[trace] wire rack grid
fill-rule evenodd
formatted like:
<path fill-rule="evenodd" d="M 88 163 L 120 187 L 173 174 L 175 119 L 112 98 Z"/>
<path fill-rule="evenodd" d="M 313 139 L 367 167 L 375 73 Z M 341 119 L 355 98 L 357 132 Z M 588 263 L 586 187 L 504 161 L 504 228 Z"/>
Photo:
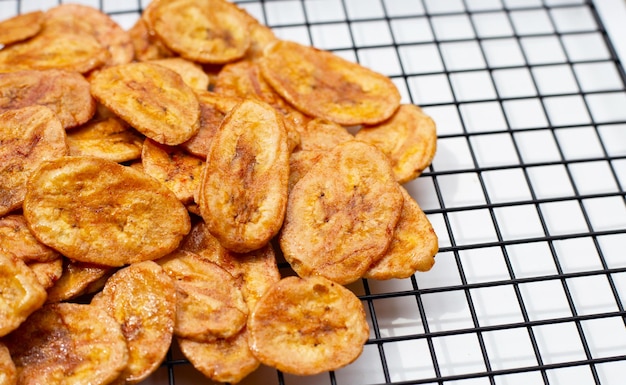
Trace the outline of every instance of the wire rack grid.
<path fill-rule="evenodd" d="M 623 385 L 626 371 L 626 89 L 626 75 L 594 2 L 579 0 L 243 0 L 238 3 L 283 38 L 329 50 L 390 76 L 401 91 L 403 102 L 418 104 L 437 121 L 439 149 L 430 169 L 406 186 L 428 215 L 441 241 L 434 269 L 405 280 L 379 281 L 363 280 L 351 286 L 367 310 L 372 333 L 361 357 L 347 368 L 311 377 L 294 377 L 264 366 L 244 380 L 242 384 L 585 384 Z M 149 384 L 197 384 L 210 382 L 199 375 L 174 347 L 159 370 L 145 382 Z M 108 12 L 123 27 L 130 28 L 149 1 L 129 0 L 78 1 Z M 56 6 L 57 0 L 0 0 L 0 17 Z"/>

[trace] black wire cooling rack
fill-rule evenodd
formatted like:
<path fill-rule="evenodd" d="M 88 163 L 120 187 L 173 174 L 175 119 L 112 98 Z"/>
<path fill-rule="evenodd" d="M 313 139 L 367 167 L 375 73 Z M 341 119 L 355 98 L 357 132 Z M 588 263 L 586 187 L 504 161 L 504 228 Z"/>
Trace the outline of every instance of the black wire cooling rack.
<path fill-rule="evenodd" d="M 401 91 L 403 102 L 419 104 L 438 124 L 438 153 L 429 170 L 406 186 L 428 215 L 441 241 L 434 269 L 405 280 L 381 281 L 364 280 L 350 286 L 366 305 L 372 333 L 361 357 L 353 364 L 338 371 L 310 377 L 293 377 L 264 366 L 244 380 L 243 384 L 589 384 L 616 385 L 626 383 L 626 209 L 626 75 L 593 1 L 569 0 L 254 0 L 237 2 L 282 37 L 330 50 L 390 76 Z M 152 384 L 209 384 L 173 347 L 162 367 L 145 383 Z M 129 0 L 80 1 L 106 11 L 125 28 L 130 28 L 149 1 Z M 0 17 L 58 5 L 58 0 L 0 0 Z"/>

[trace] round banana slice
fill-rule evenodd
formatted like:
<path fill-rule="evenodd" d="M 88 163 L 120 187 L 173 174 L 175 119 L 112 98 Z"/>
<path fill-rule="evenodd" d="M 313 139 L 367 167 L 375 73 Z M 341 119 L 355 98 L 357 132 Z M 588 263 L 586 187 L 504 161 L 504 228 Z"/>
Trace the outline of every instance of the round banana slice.
<path fill-rule="evenodd" d="M 409 104 L 403 104 L 391 118 L 379 125 L 362 127 L 356 134 L 356 139 L 375 145 L 389 157 L 397 181 L 402 184 L 418 177 L 426 167 L 430 165 L 435 155 L 437 135 L 434 121 L 417 106 Z"/>
<path fill-rule="evenodd" d="M 38 166 L 47 160 L 58 158 L 67 154 L 66 133 L 55 115 L 49 108 L 42 106 L 29 106 L 0 114 L 0 216 L 8 213 L 21 207 L 26 193 L 27 180 Z"/>
<path fill-rule="evenodd" d="M 381 259 L 373 264 L 365 273 L 363 277 L 381 280 L 396 278 L 400 279 L 409 277 L 417 271 L 429 271 L 435 263 L 435 255 L 438 250 L 438 239 L 429 220 L 418 204 L 403 187 L 400 187 L 404 197 L 404 202 L 400 218 L 394 230 L 394 236 L 389 248 Z"/>
<path fill-rule="evenodd" d="M 310 150 L 314 151 L 318 150 L 325 151 L 330 151 L 340 144 L 347 141 L 354 140 L 354 136 L 342 126 L 333 122 L 317 118 L 308 122 L 304 129 L 300 133 L 301 142 L 300 147 L 303 150 Z"/>
<path fill-rule="evenodd" d="M 36 35 L 42 29 L 44 18 L 44 12 L 38 10 L 26 13 L 25 13 L 0 21 L 0 45 L 7 45 L 25 40 Z"/>
<path fill-rule="evenodd" d="M 32 233 L 28 227 L 27 222 L 23 215 L 19 214 L 13 214 L 0 218 L 0 248 L 10 252 L 17 257 L 27 263 L 34 262 L 46 262 L 55 260 L 61 256 L 57 251 L 41 243 Z"/>
<path fill-rule="evenodd" d="M 108 67 L 96 73 L 90 78 L 92 95 L 102 104 L 143 134 L 160 143 L 170 145 L 176 145 L 184 142 L 196 134 L 199 128 L 200 107 L 192 88 L 186 85 L 180 75 L 168 68 L 153 63 L 141 62 L 136 62 L 123 65 Z"/>
<path fill-rule="evenodd" d="M 108 279 L 102 291 L 93 297 L 91 304 L 103 309 L 117 321 L 121 326 L 122 333 L 126 340 L 129 352 L 128 363 L 121 376 L 128 383 L 133 384 L 142 381 L 155 371 L 164 359 L 172 341 L 176 310 L 176 289 L 173 281 L 158 264 L 151 261 L 143 261 L 128 266 L 119 270 Z"/>
<path fill-rule="evenodd" d="M 71 261 L 65 258 L 63 262 L 63 271 L 60 278 L 48 290 L 47 302 L 51 303 L 64 301 L 76 298 L 84 294 L 91 293 L 97 290 L 91 290 L 95 285 L 99 291 L 104 285 L 97 282 L 106 281 L 115 270 L 111 267 L 87 263 Z"/>
<path fill-rule="evenodd" d="M 11 357 L 8 349 L 5 344 L 0 341 L 0 385 L 17 385 L 17 371 L 14 363 Z"/>
<path fill-rule="evenodd" d="M 67 156 L 43 164 L 30 178 L 22 210 L 30 228 L 38 239 L 73 260 L 111 266 L 121 266 L 126 264 L 159 258 L 173 251 L 190 229 L 190 219 L 186 208 L 167 187 L 144 173 L 116 163 L 95 157 L 77 157 Z"/>
<path fill-rule="evenodd" d="M 0 337 L 4 336 L 11 332 L 19 326 L 35 311 L 42 306 L 46 299 L 46 292 L 43 286 L 39 282 L 35 274 L 23 261 L 7 252 L 0 250 Z"/>
<path fill-rule="evenodd" d="M 82 384 L 105 385 L 116 379 L 126 366 L 128 358 L 127 346 L 119 324 L 102 309 L 90 305 L 69 303 L 48 304 L 32 315 L 16 330 L 7 337 L 5 342 L 15 363 L 18 373 L 18 384 L 40 384 L 57 385 L 66 384 Z"/>
<path fill-rule="evenodd" d="M 167 47 L 189 60 L 204 63 L 222 64 L 241 58 L 246 52 L 250 44 L 250 37 L 248 31 L 248 21 L 234 4 L 224 0 L 177 0 L 161 2 L 148 14 L 149 24 Z"/>
<path fill-rule="evenodd" d="M 149 62 L 161 65 L 174 71 L 179 74 L 187 85 L 194 89 L 207 90 L 209 86 L 209 75 L 205 73 L 201 66 L 191 61 L 178 57 L 174 57 L 170 58 L 167 58 L 151 60 Z"/>
<path fill-rule="evenodd" d="M 364 309 L 360 301 L 351 291 L 340 285 L 322 277 L 312 277 L 304 279 L 296 277 L 286 277 L 276 284 L 262 297 L 249 317 L 248 326 L 250 347 L 254 355 L 264 364 L 295 375 L 312 375 L 341 368 L 351 363 L 359 357 L 369 336 L 369 330 Z"/>
<path fill-rule="evenodd" d="M 288 41 L 280 40 L 269 45 L 264 52 L 264 57 L 259 61 L 263 76 L 280 95 L 307 115 L 326 119 L 347 126 L 363 124 L 374 124 L 385 120 L 393 114 L 400 104 L 400 93 L 392 81 L 387 77 L 360 65 L 346 60 L 330 52 Z"/>
<path fill-rule="evenodd" d="M 265 103 L 252 100 L 246 100 L 234 108 L 226 117 L 211 144 L 199 194 L 199 202 L 200 210 L 209 230 L 227 249 L 237 252 L 246 252 L 262 248 L 279 231 L 283 221 L 288 192 L 289 152 L 287 145 L 287 136 L 282 119 L 272 107 Z"/>
<path fill-rule="evenodd" d="M 33 105 L 40 105 L 48 107 L 54 112 L 64 128 L 72 128 L 87 122 L 96 113 L 96 104 L 90 93 L 90 86 L 86 79 L 78 73 L 69 71 L 54 70 L 27 70 L 0 74 L 0 87 L 3 91 L 0 95 L 0 112 L 11 110 Z"/>
<path fill-rule="evenodd" d="M 393 176 L 387 157 L 374 146 L 356 140 L 343 143 L 323 157 L 297 182 L 290 193 L 284 224 L 279 240 L 284 256 L 296 273 L 302 277 L 320 275 L 342 284 L 347 284 L 359 279 L 372 263 L 380 259 L 390 244 L 403 204 L 403 197 Z"/>

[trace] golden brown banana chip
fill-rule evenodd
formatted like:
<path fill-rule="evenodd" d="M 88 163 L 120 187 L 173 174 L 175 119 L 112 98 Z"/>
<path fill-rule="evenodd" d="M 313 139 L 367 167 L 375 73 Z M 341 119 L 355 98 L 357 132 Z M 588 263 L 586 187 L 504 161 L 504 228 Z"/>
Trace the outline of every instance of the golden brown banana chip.
<path fill-rule="evenodd" d="M 156 370 L 165 357 L 172 341 L 176 312 L 176 291 L 174 282 L 159 265 L 151 261 L 143 261 L 128 266 L 119 270 L 108 279 L 102 291 L 93 297 L 91 304 L 96 307 L 102 308 L 120 324 L 122 333 L 126 340 L 129 353 L 127 365 L 121 376 L 128 383 L 137 383 L 143 380 Z"/>
<path fill-rule="evenodd" d="M 12 214 L 0 218 L 0 248 L 10 252 L 27 263 L 34 262 L 46 262 L 56 260 L 60 255 L 57 251 L 45 245 L 35 238 L 27 225 L 26 219 L 20 214 Z"/>
<path fill-rule="evenodd" d="M 86 73 L 103 65 L 109 59 L 109 53 L 92 35 L 67 33 L 68 32 L 50 33 L 42 31 L 30 39 L 10 45 L 0 50 L 0 72 L 8 72 L 31 69 L 60 69 L 82 73 Z"/>
<path fill-rule="evenodd" d="M 14 363 L 11 357 L 8 349 L 5 344 L 0 341 L 0 385 L 17 385 L 17 371 Z"/>
<path fill-rule="evenodd" d="M 209 91 L 203 91 L 197 90 L 196 93 L 200 106 L 200 119 L 199 130 L 197 134 L 187 141 L 181 144 L 181 147 L 192 154 L 206 159 L 211 142 L 227 113 L 244 100 L 237 97 L 232 97 L 219 94 Z"/>
<path fill-rule="evenodd" d="M 250 45 L 250 38 L 248 32 L 248 20 L 235 5 L 224 0 L 176 0 L 172 1 L 159 2 L 147 16 L 150 20 L 149 25 L 168 48 L 185 58 L 196 62 L 220 64 L 236 60 L 242 57 Z"/>
<path fill-rule="evenodd" d="M 143 173 L 126 166 L 95 157 L 74 157 L 68 156 L 44 163 L 30 178 L 22 210 L 31 230 L 38 239 L 73 260 L 111 266 L 121 266 L 126 264 L 159 258 L 173 251 L 190 229 L 190 219 L 187 210 L 170 190 L 159 182 Z"/>
<path fill-rule="evenodd" d="M 96 104 L 90 93 L 90 85 L 83 76 L 76 72 L 60 70 L 26 70 L 22 71 L 0 74 L 0 87 L 3 91 L 0 95 L 0 112 L 16 109 L 32 105 L 41 105 L 49 108 L 54 112 L 64 128 L 71 128 L 87 122 L 94 114 L 96 110 Z"/>
<path fill-rule="evenodd" d="M 102 69 L 91 78 L 91 92 L 96 99 L 144 135 L 160 143 L 170 145 L 176 145 L 184 142 L 196 134 L 199 128 L 199 121 L 200 109 L 198 101 L 192 89 L 184 83 L 180 75 L 168 68 L 155 64 L 144 62 L 137 62 Z"/>
<path fill-rule="evenodd" d="M 0 21 L 0 45 L 7 45 L 27 39 L 36 35 L 42 29 L 44 18 L 44 13 L 39 10 L 25 13 Z"/>
<path fill-rule="evenodd" d="M 436 129 L 434 121 L 417 106 L 404 103 L 390 119 L 376 126 L 363 126 L 356 135 L 356 139 L 375 145 L 387 155 L 391 161 L 395 177 L 399 183 L 405 183 L 414 179 L 421 174 L 423 170 L 431 164 L 436 151 Z"/>
<path fill-rule="evenodd" d="M 280 40 L 270 45 L 265 49 L 263 58 L 260 62 L 262 74 L 275 90 L 289 102 L 308 115 L 333 121 L 339 124 L 349 126 L 363 124 L 373 124 L 383 121 L 391 116 L 400 105 L 400 94 L 393 82 L 387 77 L 360 65 L 346 60 L 328 51 L 319 50 L 313 47 L 301 45 L 294 42 Z"/>
<path fill-rule="evenodd" d="M 234 384 L 238 383 L 260 366 L 260 362 L 255 357 L 250 350 L 248 342 L 248 334 L 245 326 L 238 334 L 226 339 L 217 339 L 213 341 L 203 342 L 199 342 L 182 338 L 177 338 L 180 349 L 183 354 L 197 370 L 207 377 L 216 382 Z"/>
<path fill-rule="evenodd" d="M 109 53 L 109 57 L 105 64 L 110 65 L 124 64 L 131 62 L 134 57 L 134 48 L 128 31 L 125 30 L 107 14 L 93 7 L 79 4 L 61 4 L 46 11 L 45 29 L 46 33 L 67 33 L 92 35 Z"/>
<path fill-rule="evenodd" d="M 302 150 L 318 150 L 327 151 L 331 150 L 341 143 L 352 140 L 354 140 L 354 136 L 342 126 L 333 122 L 317 118 L 308 122 L 304 130 L 300 132 L 301 143 L 300 146 Z"/>
<path fill-rule="evenodd" d="M 381 258 L 389 245 L 402 208 L 403 198 L 397 183 L 394 179 L 388 159 L 382 152 L 373 146 L 359 141 L 349 141 L 340 145 L 317 162 L 294 186 L 289 197 L 285 219 L 280 237 L 280 245 L 286 260 L 300 277 L 320 275 L 342 284 L 347 284 L 356 280 L 376 261 Z"/>
<path fill-rule="evenodd" d="M 119 163 L 139 159 L 141 155 L 144 137 L 122 120 L 114 116 L 95 118 L 80 127 L 68 131 L 67 136 L 67 141 L 69 148 L 69 155 L 76 156 L 93 156 L 113 161 Z"/>
<path fill-rule="evenodd" d="M 98 286 L 97 282 L 108 279 L 109 276 L 113 274 L 114 269 L 108 266 L 99 265 L 88 263 L 70 261 L 64 257 L 63 264 L 63 271 L 60 278 L 48 290 L 47 302 L 49 303 L 65 301 L 76 298 L 84 294 L 90 293 L 96 291 L 89 289 L 95 285 L 100 290 L 104 284 Z"/>
<path fill-rule="evenodd" d="M 126 365 L 128 358 L 127 346 L 119 324 L 102 309 L 91 305 L 68 303 L 47 304 L 32 315 L 19 328 L 9 335 L 5 342 L 17 367 L 19 384 L 100 384 L 105 385 L 117 378 Z"/>
<path fill-rule="evenodd" d="M 49 108 L 42 106 L 31 106 L 12 110 L 0 114 L 0 216 L 19 208 L 23 202 L 26 191 L 27 180 L 37 167 L 44 161 L 61 157 L 67 153 L 66 134 L 55 114 Z"/>
<path fill-rule="evenodd" d="M 60 256 L 54 260 L 43 262 L 33 262 L 26 264 L 35 274 L 39 283 L 45 288 L 43 289 L 48 289 L 54 285 L 58 281 L 62 275 L 63 269 L 63 258 Z"/>
<path fill-rule="evenodd" d="M 202 172 L 204 168 L 204 161 L 194 156 L 190 155 L 181 148 L 159 144 L 150 139 L 144 141 L 141 159 L 142 159 L 143 171 L 161 182 L 171 190 L 181 202 L 187 204 L 193 201 L 195 192 L 200 186 Z"/>
<path fill-rule="evenodd" d="M 389 248 L 383 257 L 367 270 L 364 277 L 382 280 L 397 278 L 408 278 L 417 271 L 429 271 L 435 263 L 435 255 L 438 250 L 438 239 L 429 220 L 417 203 L 402 186 L 401 188 L 404 198 L 404 202 L 400 218 L 394 231 L 394 237 Z"/>
<path fill-rule="evenodd" d="M 279 230 L 282 224 L 287 199 L 289 154 L 285 130 L 282 119 L 272 107 L 265 103 L 252 100 L 246 100 L 233 109 L 225 118 L 220 129 L 212 141 L 199 194 L 199 202 L 201 213 L 210 231 L 227 249 L 237 252 L 246 252 L 263 247 Z"/>
<path fill-rule="evenodd" d="M 151 63 L 159 64 L 172 70 L 179 74 L 187 85 L 194 89 L 204 90 L 208 90 L 209 84 L 209 76 L 204 71 L 201 66 L 191 61 L 178 57 L 173 57 L 171 58 L 167 58 L 150 60 Z"/>
<path fill-rule="evenodd" d="M 286 277 L 276 284 L 262 297 L 251 314 L 248 323 L 249 341 L 252 352 L 263 364 L 274 367 L 284 372 L 299 375 L 311 375 L 340 368 L 354 361 L 360 355 L 369 336 L 369 330 L 364 309 L 360 301 L 351 291 L 340 285 L 322 277 L 312 277 L 304 279 L 297 277 Z"/>
<path fill-rule="evenodd" d="M 312 168 L 314 164 L 318 162 L 327 152 L 322 150 L 300 150 L 292 153 L 290 156 L 290 160 L 289 165 L 290 169 L 289 180 L 289 192 L 291 192 L 296 183 Z"/>
<path fill-rule="evenodd" d="M 39 282 L 34 272 L 20 259 L 7 252 L 0 249 L 0 337 L 4 336 L 16 329 L 23 322 L 35 311 L 42 306 L 46 299 L 46 291 Z"/>
<path fill-rule="evenodd" d="M 139 18 L 129 30 L 130 37 L 133 44 L 135 55 L 135 59 L 139 61 L 145 61 L 173 57 L 177 55 L 164 45 L 156 35 L 150 33 L 145 22 L 144 18 Z M 147 6 L 149 7 L 156 1 L 154 1 Z"/>
<path fill-rule="evenodd" d="M 248 21 L 248 25 L 250 37 L 250 45 L 243 59 L 252 60 L 256 60 L 263 56 L 264 49 L 271 43 L 278 40 L 272 29 L 262 24 L 256 19 L 243 9 L 241 10 Z"/>
<path fill-rule="evenodd" d="M 248 311 L 241 292 L 237 287 L 235 279 L 226 271 L 216 264 L 203 259 L 193 253 L 185 251 L 177 251 L 168 256 L 157 261 L 175 282 L 177 294 L 176 321 L 174 332 L 177 336 L 198 341 L 209 341 L 218 338 L 225 338 L 235 335 L 242 329 L 246 322 Z"/>

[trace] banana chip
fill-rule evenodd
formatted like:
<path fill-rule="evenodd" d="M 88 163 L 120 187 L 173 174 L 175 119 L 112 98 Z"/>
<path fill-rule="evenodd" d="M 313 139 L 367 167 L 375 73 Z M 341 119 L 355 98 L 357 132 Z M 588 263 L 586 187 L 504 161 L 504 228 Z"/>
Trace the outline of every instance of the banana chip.
<path fill-rule="evenodd" d="M 212 141 L 199 194 L 199 202 L 200 210 L 209 230 L 227 249 L 237 252 L 246 252 L 261 248 L 278 232 L 282 224 L 287 200 L 289 152 L 287 146 L 286 132 L 281 118 L 270 105 L 257 101 L 246 100 L 232 110 L 223 121 L 220 129 Z"/>
<path fill-rule="evenodd" d="M 0 21 L 0 45 L 7 45 L 27 39 L 36 35 L 42 29 L 44 18 L 44 13 L 38 10 L 26 13 L 25 13 Z"/>
<path fill-rule="evenodd" d="M 137 383 L 143 380 L 156 370 L 165 357 L 172 341 L 176 312 L 176 291 L 173 280 L 167 275 L 159 265 L 151 261 L 144 261 L 127 266 L 119 270 L 108 279 L 102 291 L 94 296 L 91 304 L 104 310 L 120 324 L 122 333 L 127 343 L 129 353 L 127 365 L 120 377 L 128 383 Z"/>
<path fill-rule="evenodd" d="M 48 289 L 54 285 L 58 281 L 62 275 L 63 269 L 63 258 L 59 256 L 59 257 L 54 260 L 43 262 L 33 262 L 26 264 L 35 274 L 39 283 L 45 288 L 43 289 Z"/>
<path fill-rule="evenodd" d="M 64 301 L 74 299 L 82 295 L 96 291 L 91 289 L 95 286 L 99 291 L 105 284 L 101 285 L 97 283 L 106 280 L 115 271 L 112 267 L 80 262 L 74 262 L 64 258 L 63 265 L 63 270 L 61 276 L 48 291 L 47 303 L 51 303 Z"/>
<path fill-rule="evenodd" d="M 244 326 L 246 322 L 248 311 L 241 292 L 237 287 L 235 279 L 227 272 L 216 264 L 205 260 L 190 252 L 184 251 L 178 251 L 158 261 L 163 268 L 175 281 L 177 294 L 176 321 L 174 332 L 177 336 L 198 341 L 210 341 L 219 338 L 228 338 L 238 333 Z"/>
<path fill-rule="evenodd" d="M 299 150 L 291 154 L 289 164 L 290 169 L 289 180 L 289 192 L 291 193 L 295 185 L 327 152 L 322 150 Z"/>
<path fill-rule="evenodd" d="M 96 110 L 96 104 L 90 93 L 90 86 L 83 76 L 75 72 L 60 70 L 25 70 L 11 73 L 0 74 L 0 112 L 11 110 L 33 105 L 40 105 L 48 107 L 54 112 L 64 128 L 71 128 L 87 122 L 94 114 Z"/>
<path fill-rule="evenodd" d="M 35 238 L 27 225 L 26 219 L 20 214 L 12 214 L 0 218 L 0 248 L 10 252 L 17 257 L 27 263 L 34 262 L 47 262 L 55 260 L 61 255 L 55 250 L 45 245 Z"/>
<path fill-rule="evenodd" d="M 430 166 L 436 151 L 436 129 L 434 121 L 417 106 L 404 103 L 390 119 L 376 126 L 364 126 L 356 133 L 356 139 L 375 145 L 387 155 L 391 161 L 396 180 L 400 183 L 405 183 L 418 177 L 426 167 Z"/>
<path fill-rule="evenodd" d="M 391 80 L 387 77 L 355 63 L 346 60 L 330 52 L 292 42 L 280 40 L 270 45 L 265 49 L 263 59 L 259 61 L 263 76 L 280 95 L 307 115 L 326 119 L 347 126 L 363 124 L 374 124 L 385 120 L 393 114 L 400 104 L 400 93 Z"/>
<path fill-rule="evenodd" d="M 12 360 L 10 353 L 7 347 L 0 340 L 0 385 L 17 385 L 17 371 L 15 365 Z"/>
<path fill-rule="evenodd" d="M 46 291 L 39 282 L 35 274 L 23 261 L 7 252 L 0 249 L 0 337 L 4 336 L 13 331 L 46 301 Z"/>
<path fill-rule="evenodd" d="M 349 141 L 340 145 L 317 162 L 295 185 L 290 193 L 284 224 L 279 240 L 284 256 L 296 273 L 302 277 L 320 275 L 342 284 L 348 284 L 358 279 L 375 262 L 380 259 L 392 240 L 393 232 L 401 213 L 403 198 L 385 155 L 373 146 L 359 141 Z"/>
<path fill-rule="evenodd" d="M 164 45 L 157 36 L 151 34 L 143 18 L 139 18 L 129 30 L 129 34 L 133 45 L 136 59 L 140 61 L 146 61 L 173 57 L 177 55 Z M 148 5 L 149 8 L 156 0 Z"/>
<path fill-rule="evenodd" d="M 300 133 L 301 142 L 300 147 L 303 150 L 313 150 L 330 151 L 340 144 L 347 141 L 354 140 L 354 136 L 342 126 L 332 122 L 318 118 L 310 121 Z"/>
<path fill-rule="evenodd" d="M 176 145 L 184 142 L 196 134 L 199 128 L 199 121 L 200 109 L 198 101 L 192 89 L 186 85 L 180 75 L 168 68 L 155 64 L 143 62 L 137 62 L 123 65 L 105 68 L 91 77 L 91 92 L 96 99 L 144 135 L 160 143 L 170 145 Z"/>
<path fill-rule="evenodd" d="M 360 355 L 369 336 L 369 330 L 364 309 L 360 301 L 351 291 L 340 285 L 322 277 L 312 277 L 304 279 L 296 277 L 286 277 L 276 284 L 262 297 L 249 317 L 248 326 L 250 348 L 255 356 L 264 364 L 274 367 L 284 372 L 299 375 L 310 375 L 338 369 L 354 361 Z"/>
<path fill-rule="evenodd" d="M 19 384 L 84 384 L 105 385 L 116 379 L 126 366 L 128 358 L 127 346 L 119 324 L 102 309 L 89 305 L 69 303 L 48 304 L 36 312 L 15 331 L 8 336 L 5 341 L 17 368 Z"/>
<path fill-rule="evenodd" d="M 209 76 L 204 71 L 200 65 L 185 59 L 177 57 L 167 58 L 151 60 L 150 62 L 161 65 L 174 71 L 179 74 L 187 85 L 194 89 L 207 90 L 209 86 Z"/>
<path fill-rule="evenodd" d="M 0 115 L 0 216 L 10 212 L 21 207 L 26 193 L 27 180 L 38 166 L 45 161 L 63 156 L 67 153 L 66 134 L 56 116 L 49 108 L 42 106 L 31 106 L 5 112 Z"/>
<path fill-rule="evenodd" d="M 190 218 L 186 209 L 169 189 L 154 179 L 129 167 L 95 157 L 67 157 L 44 163 L 30 178 L 23 206 L 24 215 L 35 236 L 46 245 L 52 247 L 73 260 L 111 266 L 121 266 L 130 263 L 159 258 L 173 251 L 190 229 Z"/>
<path fill-rule="evenodd" d="M 158 2 L 154 8 L 147 14 L 148 24 L 168 48 L 176 52 L 186 59 L 202 63 L 222 64 L 241 58 L 246 52 L 251 43 L 248 31 L 248 20 L 235 5 L 224 0 L 175 0 Z"/>

